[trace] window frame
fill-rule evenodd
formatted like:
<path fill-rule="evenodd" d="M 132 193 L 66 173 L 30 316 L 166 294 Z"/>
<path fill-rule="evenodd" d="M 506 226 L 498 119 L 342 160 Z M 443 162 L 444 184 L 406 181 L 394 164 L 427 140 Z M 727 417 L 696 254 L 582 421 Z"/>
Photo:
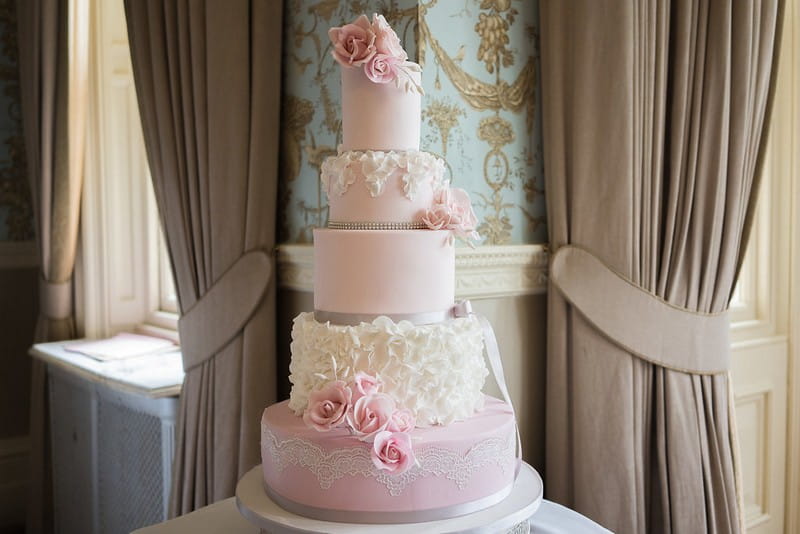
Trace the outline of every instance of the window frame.
<path fill-rule="evenodd" d="M 121 331 L 139 331 L 178 340 L 178 311 L 174 288 L 168 293 L 172 274 L 162 235 L 144 144 L 134 83 L 123 0 L 89 0 L 89 57 L 88 116 L 80 241 L 76 263 L 76 307 L 79 333 L 87 337 L 106 337 Z"/>

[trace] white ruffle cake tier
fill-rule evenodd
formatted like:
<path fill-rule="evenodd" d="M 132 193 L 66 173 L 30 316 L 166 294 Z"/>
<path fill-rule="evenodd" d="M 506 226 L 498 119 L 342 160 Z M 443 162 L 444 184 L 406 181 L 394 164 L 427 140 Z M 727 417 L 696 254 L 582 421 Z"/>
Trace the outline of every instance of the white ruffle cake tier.
<path fill-rule="evenodd" d="M 484 344 L 481 324 L 473 317 L 456 318 L 433 324 L 415 325 L 407 321 L 397 323 L 386 317 L 379 317 L 372 321 L 355 326 L 337 325 L 317 322 L 312 313 L 303 313 L 295 318 L 292 331 L 290 375 L 292 386 L 289 407 L 297 416 L 302 415 L 312 391 L 320 389 L 331 380 L 351 381 L 358 371 L 379 376 L 383 384 L 383 391 L 394 399 L 398 406 L 413 411 L 418 426 L 449 423 L 468 418 L 483 407 L 484 397 L 481 390 L 489 373 L 483 355 Z"/>

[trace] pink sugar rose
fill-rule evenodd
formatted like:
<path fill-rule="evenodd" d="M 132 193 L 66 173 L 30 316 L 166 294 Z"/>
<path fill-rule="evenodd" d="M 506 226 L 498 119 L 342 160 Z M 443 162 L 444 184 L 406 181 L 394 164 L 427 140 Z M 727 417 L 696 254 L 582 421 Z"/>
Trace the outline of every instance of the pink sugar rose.
<path fill-rule="evenodd" d="M 354 434 L 362 441 L 371 442 L 375 435 L 380 432 L 385 430 L 395 409 L 395 404 L 392 398 L 384 394 L 378 393 L 362 397 L 355 402 L 352 409 L 347 415 L 347 421 Z"/>
<path fill-rule="evenodd" d="M 397 432 L 383 431 L 376 434 L 371 453 L 371 459 L 378 470 L 386 470 L 393 474 L 400 474 L 406 471 L 416 463 L 416 459 L 414 455 L 410 436 L 404 432 Z"/>
<path fill-rule="evenodd" d="M 427 210 L 423 218 L 423 222 L 432 230 L 436 230 L 449 229 L 452 217 L 451 212 L 448 206 L 435 204 Z"/>
<path fill-rule="evenodd" d="M 476 233 L 477 218 L 472 208 L 468 193 L 461 188 L 443 188 L 435 194 L 433 205 L 426 212 L 422 220 L 432 230 L 451 230 L 453 234 L 466 239 L 477 239 L 481 236 Z"/>
<path fill-rule="evenodd" d="M 375 41 L 376 37 L 368 18 L 362 14 L 357 20 L 350 24 L 339 27 L 330 28 L 328 33 L 333 45 L 332 55 L 336 61 L 345 67 L 361 66 L 371 59 L 376 53 Z"/>
<path fill-rule="evenodd" d="M 397 78 L 398 71 L 397 67 L 402 61 L 392 56 L 384 54 L 376 53 L 366 64 L 364 70 L 365 74 L 372 82 L 385 84 L 391 82 Z"/>
<path fill-rule="evenodd" d="M 372 29 L 375 34 L 375 45 L 377 53 L 391 56 L 402 62 L 407 60 L 408 56 L 401 44 L 400 40 L 395 32 L 387 22 L 383 15 L 373 14 Z"/>
<path fill-rule="evenodd" d="M 416 424 L 414 415 L 409 409 L 403 408 L 394 411 L 387 426 L 387 430 L 393 432 L 409 432 L 415 428 Z"/>
<path fill-rule="evenodd" d="M 303 419 L 306 425 L 321 432 L 326 432 L 344 423 L 351 406 L 352 392 L 344 381 L 338 380 L 330 383 L 320 390 L 310 393 L 308 405 L 303 415 Z"/>
<path fill-rule="evenodd" d="M 379 393 L 382 387 L 382 383 L 379 378 L 373 376 L 361 371 L 358 371 L 355 376 L 351 388 L 353 392 L 353 403 L 365 396 L 373 395 Z"/>

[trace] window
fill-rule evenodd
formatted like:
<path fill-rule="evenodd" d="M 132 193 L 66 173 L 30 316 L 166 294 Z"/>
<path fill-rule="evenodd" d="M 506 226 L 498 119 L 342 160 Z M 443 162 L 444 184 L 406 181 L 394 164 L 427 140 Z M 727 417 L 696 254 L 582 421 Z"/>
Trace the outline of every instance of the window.
<path fill-rule="evenodd" d="M 159 249 L 159 262 L 158 266 L 159 286 L 159 291 L 158 295 L 159 301 L 159 310 L 170 313 L 178 314 L 178 300 L 169 257 L 163 235 L 160 235 L 158 247 Z"/>
<path fill-rule="evenodd" d="M 176 294 L 151 184 L 138 109 L 128 43 L 123 0 L 91 1 L 88 29 L 89 49 L 89 105 L 84 190 L 83 194 L 81 248 L 76 273 L 78 285 L 78 322 L 84 326 L 83 334 L 89 337 L 104 337 L 123 330 L 137 329 L 176 337 L 178 310 Z"/>
<path fill-rule="evenodd" d="M 730 304 L 730 317 L 732 328 L 732 341 L 741 341 L 755 337 L 774 335 L 777 310 L 781 305 L 779 295 L 773 294 L 772 281 L 779 278 L 778 271 L 784 256 L 775 256 L 781 253 L 780 239 L 775 230 L 785 225 L 779 218 L 782 212 L 780 197 L 782 184 L 773 184 L 775 171 L 771 158 L 767 158 L 764 166 L 756 210 L 750 237 L 740 274 Z"/>

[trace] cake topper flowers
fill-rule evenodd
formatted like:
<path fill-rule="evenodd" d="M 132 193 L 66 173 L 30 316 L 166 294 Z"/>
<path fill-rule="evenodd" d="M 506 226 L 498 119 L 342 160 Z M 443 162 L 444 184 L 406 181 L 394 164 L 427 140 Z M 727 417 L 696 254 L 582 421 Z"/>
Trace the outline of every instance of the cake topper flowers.
<path fill-rule="evenodd" d="M 334 46 L 332 53 L 335 60 L 345 67 L 358 67 L 370 60 L 376 53 L 375 41 L 376 35 L 369 20 L 365 15 L 361 15 L 355 22 L 339 27 L 329 28 L 329 36 Z"/>
<path fill-rule="evenodd" d="M 346 68 L 362 67 L 366 76 L 374 83 L 384 84 L 394 81 L 397 87 L 407 91 L 416 91 L 423 95 L 422 88 L 410 73 L 421 71 L 419 64 L 408 61 L 408 55 L 403 48 L 397 35 L 387 22 L 383 15 L 374 14 L 372 22 L 363 14 L 352 23 L 339 27 L 330 28 L 329 36 L 333 45 L 332 56 L 341 65 Z"/>

